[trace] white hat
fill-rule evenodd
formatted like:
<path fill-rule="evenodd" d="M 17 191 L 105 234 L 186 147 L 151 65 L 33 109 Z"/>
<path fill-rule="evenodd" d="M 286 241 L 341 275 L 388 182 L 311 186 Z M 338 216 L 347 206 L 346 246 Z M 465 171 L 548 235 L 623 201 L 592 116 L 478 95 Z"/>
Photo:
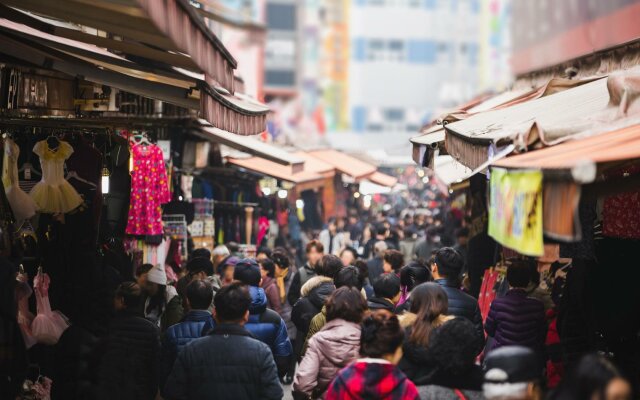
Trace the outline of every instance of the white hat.
<path fill-rule="evenodd" d="M 163 264 L 157 264 L 148 272 L 147 279 L 150 282 L 155 283 L 161 285 L 167 285 L 167 278 L 165 268 Z"/>

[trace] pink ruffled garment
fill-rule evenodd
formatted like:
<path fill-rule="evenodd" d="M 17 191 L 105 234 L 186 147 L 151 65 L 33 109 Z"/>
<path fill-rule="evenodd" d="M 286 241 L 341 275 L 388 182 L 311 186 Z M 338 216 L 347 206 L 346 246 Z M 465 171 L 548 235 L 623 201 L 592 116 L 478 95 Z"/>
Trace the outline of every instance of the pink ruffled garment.
<path fill-rule="evenodd" d="M 32 323 L 31 328 L 33 335 L 38 342 L 43 344 L 50 345 L 56 344 L 64 331 L 68 328 L 69 324 L 66 318 L 58 311 L 52 311 L 50 305 L 48 295 L 48 291 L 50 280 L 48 274 L 39 273 L 34 280 L 34 284 L 37 306 L 37 314 Z"/>
<path fill-rule="evenodd" d="M 17 319 L 27 350 L 37 343 L 36 339 L 33 335 L 31 328 L 31 324 L 35 316 L 29 311 L 28 302 L 29 297 L 32 295 L 33 291 L 27 282 L 25 275 L 25 279 L 20 278 L 18 285 L 16 288 L 16 297 L 18 305 L 18 310 Z"/>

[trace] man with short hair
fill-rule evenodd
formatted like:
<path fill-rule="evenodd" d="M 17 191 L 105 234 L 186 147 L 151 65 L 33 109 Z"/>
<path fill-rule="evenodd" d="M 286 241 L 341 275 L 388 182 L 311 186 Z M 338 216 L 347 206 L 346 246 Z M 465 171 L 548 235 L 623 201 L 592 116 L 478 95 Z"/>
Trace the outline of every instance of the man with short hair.
<path fill-rule="evenodd" d="M 489 353 L 485 359 L 485 369 L 483 389 L 484 397 L 488 400 L 540 400 L 542 397 L 540 385 L 542 381 L 541 366 L 539 358 L 534 351 L 529 348 L 518 346 L 506 346 Z"/>
<path fill-rule="evenodd" d="M 259 264 L 253 259 L 246 258 L 241 260 L 236 264 L 234 272 L 234 279 L 248 285 L 252 301 L 249 307 L 249 318 L 244 327 L 257 338 L 266 344 L 271 348 L 280 376 L 284 376 L 288 369 L 290 358 L 293 352 L 292 345 L 289 339 L 287 328 L 285 323 L 278 313 L 272 310 L 267 308 L 267 298 L 263 288 L 259 287 L 262 278 Z"/>
<path fill-rule="evenodd" d="M 184 347 L 190 342 L 207 334 L 214 326 L 214 321 L 211 313 L 208 309 L 212 302 L 213 298 L 213 291 L 210 283 L 202 280 L 194 280 L 186 286 L 184 302 L 185 310 L 189 310 L 180 322 L 168 328 L 162 339 L 161 354 L 161 387 L 165 383 L 177 356 Z"/>
<path fill-rule="evenodd" d="M 307 261 L 304 266 L 297 271 L 294 276 L 287 295 L 287 299 L 290 305 L 293 307 L 300 297 L 300 291 L 303 285 L 310 279 L 316 275 L 315 268 L 317 264 L 323 257 L 325 248 L 321 242 L 317 240 L 311 240 L 306 246 L 306 253 Z"/>
<path fill-rule="evenodd" d="M 371 311 L 383 309 L 394 312 L 396 305 L 399 300 L 401 295 L 400 286 L 400 278 L 394 273 L 387 273 L 382 275 L 373 283 L 374 297 L 368 300 L 368 306 Z"/>
<path fill-rule="evenodd" d="M 443 288 L 447 295 L 449 304 L 448 309 L 448 314 L 454 316 L 467 318 L 474 324 L 478 340 L 478 353 L 483 349 L 485 339 L 482 319 L 477 300 L 460 289 L 460 275 L 462 271 L 464 263 L 460 254 L 455 249 L 448 247 L 437 250 L 435 256 L 435 260 L 431 267 L 434 280 Z"/>
<path fill-rule="evenodd" d="M 256 339 L 244 326 L 249 319 L 249 308 L 252 301 L 247 286 L 239 282 L 233 282 L 219 291 L 214 298 L 216 327 L 205 337 L 193 341 L 179 354 L 165 387 L 164 397 L 168 400 L 207 400 L 282 399 L 284 394 L 278 379 L 277 369 L 271 351 L 267 345 Z"/>

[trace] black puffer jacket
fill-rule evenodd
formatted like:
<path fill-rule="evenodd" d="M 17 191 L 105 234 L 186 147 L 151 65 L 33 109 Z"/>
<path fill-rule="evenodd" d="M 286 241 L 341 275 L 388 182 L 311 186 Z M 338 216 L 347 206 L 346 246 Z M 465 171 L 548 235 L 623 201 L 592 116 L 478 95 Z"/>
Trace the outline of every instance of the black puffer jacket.
<path fill-rule="evenodd" d="M 72 325 L 64 331 L 54 349 L 54 365 L 52 378 L 53 382 L 51 394 L 53 400 L 76 399 L 95 399 L 96 365 L 97 355 L 94 349 L 98 343 L 98 339 L 88 331 L 76 324 Z"/>
<path fill-rule="evenodd" d="M 429 356 L 427 348 L 426 348 L 406 340 L 403 346 L 403 356 L 398 366 L 410 380 L 414 382 L 417 386 L 426 384 L 437 369 L 432 360 Z M 405 338 L 409 338 L 411 331 L 409 328 L 405 333 Z"/>
<path fill-rule="evenodd" d="M 395 306 L 392 302 L 388 300 L 383 298 L 374 297 L 368 300 L 368 306 L 369 310 L 374 311 L 383 309 L 392 312 L 394 312 L 395 308 Z"/>
<path fill-rule="evenodd" d="M 310 323 L 314 316 L 320 312 L 327 298 L 335 291 L 335 287 L 331 278 L 320 276 L 315 276 L 308 281 L 301 289 L 301 296 L 294 306 L 291 313 L 291 319 L 295 325 L 297 330 L 297 338 L 306 338 L 309 330 Z M 304 344 L 304 339 L 302 340 L 296 340 L 294 351 L 298 359 L 302 353 L 302 349 Z"/>
<path fill-rule="evenodd" d="M 110 326 L 108 336 L 102 345 L 100 350 L 103 356 L 100 362 L 98 392 L 103 399 L 134 400 L 155 399 L 158 388 L 159 340 L 159 330 L 152 322 L 131 313 L 121 312 L 115 317 Z"/>
<path fill-rule="evenodd" d="M 215 399 L 219 400 L 230 399 L 236 400 L 253 399 L 282 399 L 283 391 L 278 378 L 277 369 L 271 351 L 267 345 L 254 338 L 243 326 L 225 324 L 216 326 L 209 335 L 195 340 L 185 347 L 178 357 L 164 389 L 164 397 L 168 400 L 202 400 Z"/>
<path fill-rule="evenodd" d="M 465 293 L 459 289 L 459 285 L 454 281 L 449 279 L 439 279 L 435 281 L 444 289 L 448 297 L 448 315 L 459 317 L 464 317 L 473 323 L 477 334 L 478 342 L 478 351 L 480 352 L 484 346 L 485 339 L 482 318 L 477 300 L 473 297 Z"/>

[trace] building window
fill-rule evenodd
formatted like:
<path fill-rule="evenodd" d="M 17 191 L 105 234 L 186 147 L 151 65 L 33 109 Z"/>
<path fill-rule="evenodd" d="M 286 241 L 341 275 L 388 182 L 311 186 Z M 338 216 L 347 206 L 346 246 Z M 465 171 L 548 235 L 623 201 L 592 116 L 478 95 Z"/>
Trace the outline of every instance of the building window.
<path fill-rule="evenodd" d="M 391 108 L 389 108 L 384 110 L 384 116 L 386 120 L 391 122 L 404 121 L 405 117 L 405 110 L 401 109 Z"/>
<path fill-rule="evenodd" d="M 295 86 L 295 72 L 287 70 L 265 70 L 265 84 L 268 86 L 285 86 L 289 87 L 291 86 Z"/>
<path fill-rule="evenodd" d="M 421 63 L 426 64 L 435 63 L 436 59 L 437 47 L 435 42 L 427 40 L 410 40 L 408 43 L 408 55 L 407 57 L 409 62 L 416 63 Z"/>
<path fill-rule="evenodd" d="M 365 107 L 359 106 L 355 106 L 352 110 L 352 129 L 356 132 L 363 132 L 365 129 L 366 121 L 366 117 L 367 111 Z"/>
<path fill-rule="evenodd" d="M 270 30 L 277 30 L 296 31 L 296 8 L 295 4 L 279 4 L 269 3 L 267 6 L 267 25 Z"/>

